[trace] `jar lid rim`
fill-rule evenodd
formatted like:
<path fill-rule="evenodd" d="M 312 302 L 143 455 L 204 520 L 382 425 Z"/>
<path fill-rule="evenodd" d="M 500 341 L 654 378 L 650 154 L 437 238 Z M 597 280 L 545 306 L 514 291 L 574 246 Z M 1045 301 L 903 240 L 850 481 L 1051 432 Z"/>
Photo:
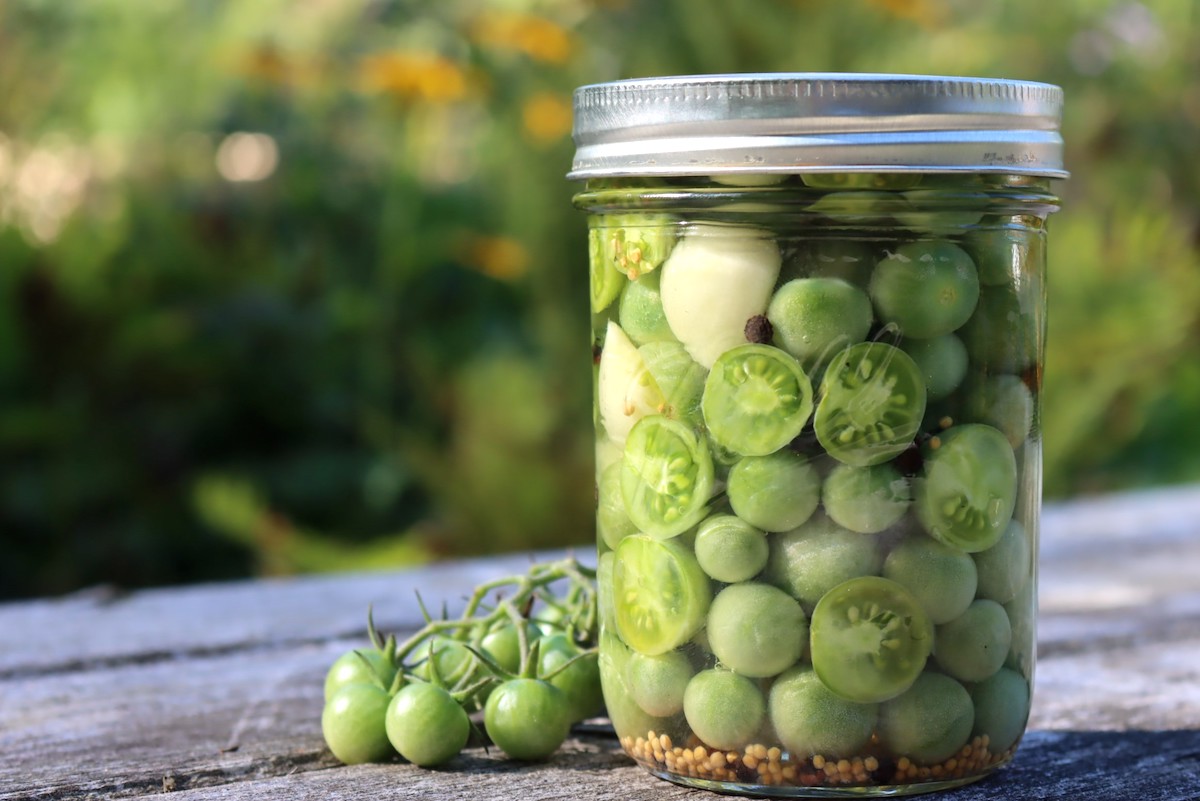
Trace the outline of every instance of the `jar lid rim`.
<path fill-rule="evenodd" d="M 575 91 L 573 136 L 577 148 L 569 178 L 780 172 L 836 172 L 977 171 L 1065 178 L 1060 131 L 1063 95 L 1060 87 L 1045 83 L 986 78 L 897 74 L 841 73 L 749 73 L 638 78 L 582 86 Z"/>

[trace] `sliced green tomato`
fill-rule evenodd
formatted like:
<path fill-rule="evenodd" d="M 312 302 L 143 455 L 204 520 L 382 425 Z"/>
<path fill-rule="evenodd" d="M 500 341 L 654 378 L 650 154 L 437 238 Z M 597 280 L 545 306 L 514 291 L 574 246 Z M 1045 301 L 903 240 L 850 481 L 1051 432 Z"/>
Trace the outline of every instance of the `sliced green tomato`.
<path fill-rule="evenodd" d="M 652 415 L 642 419 L 633 427 L 625 444 L 625 456 L 620 475 L 621 492 L 629 518 L 640 531 L 659 539 L 677 536 L 698 523 L 705 515 L 714 480 L 714 468 L 705 440 L 699 437 L 685 424 L 661 415 Z"/>
<path fill-rule="evenodd" d="M 695 423 L 700 423 L 700 403 L 707 371 L 692 359 L 683 346 L 677 342 L 650 342 L 638 348 L 639 353 L 663 395 L 665 403 L 663 414 L 669 417 Z"/>
<path fill-rule="evenodd" d="M 947 429 L 924 448 L 923 475 L 915 481 L 915 511 L 925 530 L 937 540 L 970 553 L 984 551 L 997 543 L 1012 516 L 1017 495 L 1017 473 L 1015 455 L 1004 434 L 991 426 L 980 424 L 964 424 Z"/>
<path fill-rule="evenodd" d="M 597 486 L 597 527 L 600 538 L 609 549 L 615 549 L 623 538 L 631 534 L 637 533 L 637 528 L 630 519 L 626 510 L 621 491 L 621 462 L 610 464 L 601 474 Z"/>
<path fill-rule="evenodd" d="M 600 421 L 608 435 L 616 442 L 623 443 L 636 422 L 648 414 L 658 413 L 666 400 L 637 349 L 618 324 L 610 321 L 607 326 L 597 377 L 597 394 L 596 403 Z"/>
<path fill-rule="evenodd" d="M 897 348 L 881 342 L 866 342 L 847 348 L 832 361 L 823 378 L 814 423 L 817 438 L 828 453 L 843 463 L 861 467 L 879 464 L 894 458 L 911 444 L 921 424 L 926 404 L 926 387 L 918 367 L 911 357 Z"/>
<path fill-rule="evenodd" d="M 644 535 L 633 535 L 623 540 L 615 553 L 612 580 L 612 601 L 617 632 L 621 640 L 639 653 L 650 655 L 668 653 L 688 641 L 703 625 L 712 597 L 710 582 L 691 552 L 676 540 L 661 541 Z"/>
<path fill-rule="evenodd" d="M 636 213 L 625 215 L 609 215 L 602 218 L 602 224 L 593 229 L 599 231 L 599 253 L 631 281 L 657 268 L 671 252 L 677 237 L 675 219 L 666 216 Z"/>
<path fill-rule="evenodd" d="M 922 607 L 909 591 L 895 581 L 867 575 L 844 582 L 827 591 L 814 609 L 810 623 L 812 664 L 821 682 L 839 697 L 860 703 L 881 702 L 897 696 L 910 687 L 924 667 L 934 641 L 934 629 Z"/>
<path fill-rule="evenodd" d="M 592 314 L 598 313 L 604 310 L 616 299 L 627 279 L 616 267 L 610 258 L 606 258 L 603 252 L 603 233 L 601 229 L 594 228 L 589 231 L 589 254 L 591 305 Z"/>
<path fill-rule="evenodd" d="M 786 445 L 800 433 L 812 413 L 812 385 L 798 361 L 782 350 L 767 345 L 747 344 L 728 351 L 717 360 L 706 381 L 701 406 L 710 435 L 724 447 L 744 455 L 764 455 L 772 453 Z"/>

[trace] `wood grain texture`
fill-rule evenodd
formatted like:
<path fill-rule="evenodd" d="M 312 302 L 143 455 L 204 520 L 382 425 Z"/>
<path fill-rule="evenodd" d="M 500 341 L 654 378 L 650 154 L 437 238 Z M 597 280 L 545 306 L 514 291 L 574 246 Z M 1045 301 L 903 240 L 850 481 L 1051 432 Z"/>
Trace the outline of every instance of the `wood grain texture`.
<path fill-rule="evenodd" d="M 166 792 L 193 799 L 342 798 L 519 799 L 667 799 L 708 797 L 655 779 L 625 759 L 610 736 L 579 735 L 545 765 L 528 766 L 471 748 L 445 770 L 425 771 L 401 763 L 343 768 L 326 752 L 320 736 L 321 680 L 330 661 L 347 648 L 361 644 L 366 605 L 375 604 L 377 622 L 386 630 L 412 630 L 420 621 L 412 590 L 419 586 L 426 600 L 452 606 L 481 580 L 524 570 L 530 556 L 451 563 L 403 573 L 346 575 L 221 584 L 121 594 L 100 592 L 0 606 L 0 799 L 136 798 Z M 977 785 L 941 795 L 947 799 L 1200 799 L 1200 490 L 1184 489 L 1113 497 L 1047 508 L 1042 528 L 1040 655 L 1031 730 L 1014 764 Z"/>

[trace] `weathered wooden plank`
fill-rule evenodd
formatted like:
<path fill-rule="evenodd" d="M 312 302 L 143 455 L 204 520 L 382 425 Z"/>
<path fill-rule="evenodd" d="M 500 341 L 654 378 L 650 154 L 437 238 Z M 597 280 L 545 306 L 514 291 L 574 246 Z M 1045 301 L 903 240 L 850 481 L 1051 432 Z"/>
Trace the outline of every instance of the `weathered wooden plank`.
<path fill-rule="evenodd" d="M 247 776 L 277 774 L 336 761 L 324 753 L 319 724 L 322 676 L 336 649 L 316 644 L 119 666 L 0 682 L 0 794 L 0 798 L 60 798 L 121 797 L 145 791 L 173 772 L 223 782 L 236 782 Z"/>
<path fill-rule="evenodd" d="M 1038 728 L 1096 730 L 1200 729 L 1200 633 L 1189 638 L 1157 643 L 1133 644 L 1118 648 L 1098 649 L 1046 658 L 1039 661 L 1035 673 L 1035 687 L 1031 726 Z"/>

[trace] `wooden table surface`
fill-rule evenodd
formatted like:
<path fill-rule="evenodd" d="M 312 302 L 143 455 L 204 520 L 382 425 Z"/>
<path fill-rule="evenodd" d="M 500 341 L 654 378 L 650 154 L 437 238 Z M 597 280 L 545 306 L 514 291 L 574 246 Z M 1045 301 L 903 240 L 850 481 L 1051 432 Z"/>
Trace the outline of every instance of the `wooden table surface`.
<path fill-rule="evenodd" d="M 698 799 L 719 797 L 654 779 L 626 759 L 611 735 L 578 733 L 547 763 L 529 766 L 472 748 L 441 770 L 423 770 L 404 763 L 342 767 L 323 746 L 319 721 L 324 670 L 339 653 L 362 644 L 366 608 L 372 603 L 381 630 L 413 630 L 420 624 L 413 589 L 430 601 L 455 603 L 477 582 L 525 569 L 528 555 L 442 564 L 414 571 L 262 580 L 121 593 L 97 589 L 68 597 L 0 604 L 0 799 L 134 798 L 171 792 L 183 799 L 519 799 Z M 1043 514 L 1039 656 L 1032 723 L 1014 764 L 978 784 L 939 795 L 948 801 L 995 799 L 1129 799 L 1161 801 L 1200 800 L 1200 488 L 1190 487 L 1099 498 L 1046 507 Z"/>

